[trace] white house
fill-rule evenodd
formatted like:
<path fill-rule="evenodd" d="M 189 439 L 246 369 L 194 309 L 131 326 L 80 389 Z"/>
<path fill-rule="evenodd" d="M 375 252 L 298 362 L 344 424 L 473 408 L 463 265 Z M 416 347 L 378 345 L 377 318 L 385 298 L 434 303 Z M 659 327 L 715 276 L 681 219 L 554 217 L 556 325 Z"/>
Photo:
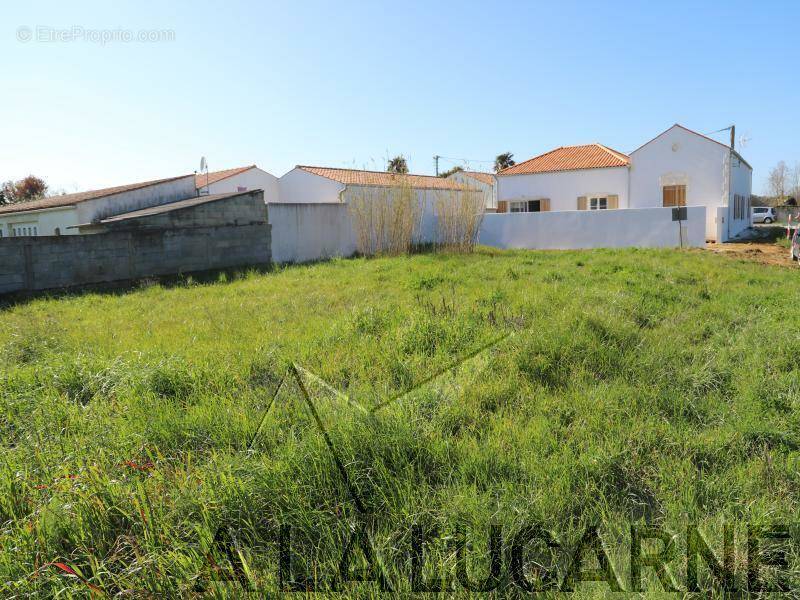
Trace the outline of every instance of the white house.
<path fill-rule="evenodd" d="M 483 192 L 485 199 L 485 205 L 488 210 L 493 210 L 497 208 L 496 200 L 497 184 L 495 175 L 492 173 L 469 171 L 458 171 L 448 176 L 448 178 L 461 184 L 468 187 L 473 187 Z"/>
<path fill-rule="evenodd" d="M 0 206 L 0 237 L 71 235 L 78 234 L 77 225 L 97 221 L 115 215 L 186 199 L 197 195 L 194 174 L 70 194 L 49 197 L 29 202 L 4 206 Z"/>
<path fill-rule="evenodd" d="M 580 210 L 587 209 L 628 208 L 628 198 L 629 156 L 600 144 L 590 144 L 577 146 L 561 147 L 508 168 L 497 174 L 498 212 L 531 212 Z"/>
<path fill-rule="evenodd" d="M 750 199 L 752 187 L 752 167 L 734 150 L 724 144 L 676 124 L 630 154 L 630 193 L 633 207 L 674 206 L 706 206 L 706 238 L 718 241 L 725 241 L 736 236 L 751 225 Z"/>
<path fill-rule="evenodd" d="M 279 201 L 279 193 L 278 178 L 254 165 L 206 173 L 196 173 L 196 186 L 200 195 L 211 195 L 223 193 L 250 191 L 260 189 L 264 191 L 264 198 L 266 203 Z"/>
<path fill-rule="evenodd" d="M 739 154 L 726 145 L 676 124 L 628 155 L 599 144 L 561 147 L 504 170 L 497 177 L 498 212 L 523 212 L 621 209 L 681 206 L 702 206 L 706 208 L 706 238 L 725 242 L 750 226 L 750 199 L 752 183 L 752 168 Z"/>

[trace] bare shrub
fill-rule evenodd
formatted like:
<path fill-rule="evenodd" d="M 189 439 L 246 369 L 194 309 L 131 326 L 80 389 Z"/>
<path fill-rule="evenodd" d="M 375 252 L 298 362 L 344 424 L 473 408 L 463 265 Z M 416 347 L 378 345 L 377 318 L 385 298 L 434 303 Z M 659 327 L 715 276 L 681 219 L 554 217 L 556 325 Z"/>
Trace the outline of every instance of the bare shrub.
<path fill-rule="evenodd" d="M 406 178 L 398 177 L 397 185 L 389 187 L 357 187 L 351 188 L 347 201 L 356 238 L 357 249 L 360 254 L 369 256 L 381 254 L 395 255 L 409 252 L 417 238 L 421 224 L 422 206 L 415 190 Z"/>
<path fill-rule="evenodd" d="M 437 219 L 436 244 L 438 247 L 457 252 L 470 252 L 474 249 L 485 212 L 485 198 L 483 193 L 477 190 L 449 190 L 435 192 L 435 208 Z"/>

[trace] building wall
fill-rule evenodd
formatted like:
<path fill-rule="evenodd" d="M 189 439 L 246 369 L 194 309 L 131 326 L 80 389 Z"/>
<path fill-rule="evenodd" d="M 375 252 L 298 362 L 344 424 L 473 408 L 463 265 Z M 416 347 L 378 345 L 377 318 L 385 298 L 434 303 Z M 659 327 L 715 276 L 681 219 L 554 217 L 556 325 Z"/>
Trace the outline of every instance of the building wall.
<path fill-rule="evenodd" d="M 486 201 L 486 208 L 497 208 L 496 199 L 496 180 L 493 185 L 489 185 L 465 174 L 460 172 L 456 172 L 447 177 L 448 179 L 469 187 L 473 187 L 479 190 L 484 194 Z"/>
<path fill-rule="evenodd" d="M 3 237 L 9 237 L 12 228 L 24 224 L 28 227 L 35 227 L 39 236 L 78 235 L 77 225 L 87 223 L 123 213 L 194 197 L 196 193 L 193 175 L 174 180 L 81 203 L 71 206 L 0 215 L 0 227 L 3 232 Z"/>
<path fill-rule="evenodd" d="M 267 222 L 267 214 L 262 190 L 255 190 L 205 203 L 158 214 L 145 216 L 101 226 L 106 230 L 131 229 L 174 229 L 203 227 L 238 226 L 256 224 Z"/>
<path fill-rule="evenodd" d="M 0 237 L 4 238 L 11 237 L 13 229 L 19 227 L 35 227 L 37 236 L 65 235 L 76 234 L 77 230 L 69 228 L 79 224 L 78 212 L 75 207 L 69 206 L 68 207 L 47 209 L 25 212 L 0 215 Z"/>
<path fill-rule="evenodd" d="M 260 189 L 264 191 L 264 199 L 267 203 L 279 201 L 279 187 L 278 178 L 271 174 L 259 168 L 253 168 L 244 172 L 200 188 L 200 191 L 204 194 L 215 194 L 237 192 L 242 188 L 246 191 Z M 202 175 L 199 180 L 203 182 Z"/>
<path fill-rule="evenodd" d="M 337 203 L 271 203 L 268 207 L 268 216 L 272 234 L 272 260 L 277 263 L 300 263 L 336 257 L 347 257 L 353 255 L 357 249 L 350 213 L 346 204 Z"/>
<path fill-rule="evenodd" d="M 92 235 L 81 235 L 4 238 L 0 242 L 0 294 L 19 291 L 31 291 L 137 279 L 149 277 L 270 263 L 270 231 L 262 191 L 251 192 L 163 214 L 147 216 L 109 224 L 103 232 Z"/>
<path fill-rule="evenodd" d="M 729 236 L 734 237 L 740 234 L 752 225 L 752 217 L 750 205 L 750 200 L 752 189 L 752 169 L 735 155 L 731 155 L 730 195 L 728 202 L 728 217 L 730 220 Z M 738 219 L 734 218 L 735 213 L 734 209 L 735 205 L 734 199 L 736 194 L 745 198 L 745 209 L 743 218 Z"/>
<path fill-rule="evenodd" d="M 335 203 L 341 201 L 340 194 L 345 188 L 344 184 L 308 172 L 301 169 L 295 168 L 282 176 L 279 180 L 279 199 L 281 203 Z"/>
<path fill-rule="evenodd" d="M 705 245 L 706 208 L 702 207 L 687 208 L 687 220 L 682 223 L 672 220 L 672 208 L 654 208 L 618 210 L 572 211 L 553 212 L 489 214 L 485 215 L 479 235 L 479 243 L 500 248 L 553 249 L 609 248 L 630 247 L 701 247 Z"/>
<path fill-rule="evenodd" d="M 631 154 L 630 181 L 631 206 L 635 208 L 663 206 L 663 185 L 686 185 L 686 206 L 704 206 L 709 208 L 706 228 L 709 239 L 716 239 L 717 233 L 716 212 L 715 207 L 728 205 L 728 186 L 729 168 L 728 159 L 730 152 L 727 147 L 681 128 L 675 126 Z"/>
<path fill-rule="evenodd" d="M 615 167 L 523 175 L 498 175 L 497 180 L 497 201 L 511 201 L 550 198 L 550 211 L 573 211 L 578 209 L 577 199 L 582 196 L 595 196 L 618 195 L 619 208 L 628 208 L 628 167 Z"/>
<path fill-rule="evenodd" d="M 100 220 L 113 216 L 141 209 L 165 204 L 198 196 L 194 181 L 194 174 L 178 179 L 89 201 L 83 202 L 77 205 L 78 218 L 81 224 Z"/>

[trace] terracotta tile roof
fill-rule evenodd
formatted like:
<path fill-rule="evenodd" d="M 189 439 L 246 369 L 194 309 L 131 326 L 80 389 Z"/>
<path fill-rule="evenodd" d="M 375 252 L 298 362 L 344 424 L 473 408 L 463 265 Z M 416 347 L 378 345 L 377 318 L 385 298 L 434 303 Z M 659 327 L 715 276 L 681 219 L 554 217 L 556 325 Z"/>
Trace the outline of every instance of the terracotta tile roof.
<path fill-rule="evenodd" d="M 468 176 L 488 185 L 493 185 L 495 181 L 495 176 L 491 173 L 479 172 L 465 171 L 461 171 L 464 175 Z"/>
<path fill-rule="evenodd" d="M 206 185 L 211 184 L 244 172 L 257 167 L 255 164 L 247 166 L 218 171 L 208 173 L 208 180 L 205 173 L 195 173 L 195 180 L 196 188 L 200 189 Z"/>
<path fill-rule="evenodd" d="M 386 187 L 399 185 L 406 180 L 413 188 L 424 189 L 469 189 L 469 187 L 449 179 L 433 176 L 409 174 L 402 175 L 386 172 L 358 170 L 352 169 L 318 167 L 298 165 L 298 168 L 313 174 L 337 181 L 346 185 Z"/>
<path fill-rule="evenodd" d="M 597 143 L 593 144 L 561 147 L 500 171 L 498 175 L 534 174 L 547 172 L 627 166 L 630 162 L 629 157 L 608 147 Z"/>
<path fill-rule="evenodd" d="M 54 208 L 73 206 L 85 201 L 97 199 L 154 185 L 184 178 L 192 175 L 181 175 L 181 176 L 155 180 L 76 193 L 49 197 L 23 203 L 0 206 L 0 214 L 6 214 Z"/>

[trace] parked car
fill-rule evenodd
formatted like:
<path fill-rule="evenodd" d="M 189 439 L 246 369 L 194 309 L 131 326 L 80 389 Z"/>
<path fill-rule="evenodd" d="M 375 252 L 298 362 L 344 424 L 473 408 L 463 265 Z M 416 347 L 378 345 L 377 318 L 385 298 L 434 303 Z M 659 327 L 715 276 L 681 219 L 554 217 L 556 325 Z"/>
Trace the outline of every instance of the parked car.
<path fill-rule="evenodd" d="M 757 223 L 772 224 L 776 219 L 776 210 L 772 207 L 752 207 L 752 222 Z"/>

